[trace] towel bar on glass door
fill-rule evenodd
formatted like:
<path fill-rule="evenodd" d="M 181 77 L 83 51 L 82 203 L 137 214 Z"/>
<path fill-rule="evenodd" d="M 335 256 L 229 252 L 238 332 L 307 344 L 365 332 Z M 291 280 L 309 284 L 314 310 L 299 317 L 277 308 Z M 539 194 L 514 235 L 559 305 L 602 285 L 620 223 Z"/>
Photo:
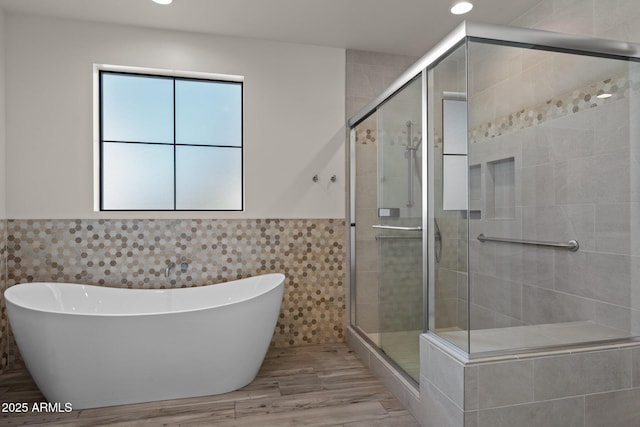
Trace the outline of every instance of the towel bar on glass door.
<path fill-rule="evenodd" d="M 476 238 L 482 242 L 488 241 L 495 242 L 499 242 L 521 244 L 533 245 L 550 247 L 563 248 L 574 252 L 579 249 L 579 243 L 575 240 L 571 240 L 567 242 L 551 242 L 543 241 L 525 240 L 521 240 L 504 238 L 488 237 L 483 235 L 485 234 L 481 234 Z"/>
<path fill-rule="evenodd" d="M 372 228 L 379 229 L 387 230 L 408 231 L 422 231 L 422 227 L 420 226 L 410 227 L 404 226 L 400 226 L 378 225 L 372 225 Z"/>
<path fill-rule="evenodd" d="M 422 239 L 422 236 L 404 236 L 384 235 L 377 235 L 379 236 L 375 236 L 375 240 L 418 240 Z"/>

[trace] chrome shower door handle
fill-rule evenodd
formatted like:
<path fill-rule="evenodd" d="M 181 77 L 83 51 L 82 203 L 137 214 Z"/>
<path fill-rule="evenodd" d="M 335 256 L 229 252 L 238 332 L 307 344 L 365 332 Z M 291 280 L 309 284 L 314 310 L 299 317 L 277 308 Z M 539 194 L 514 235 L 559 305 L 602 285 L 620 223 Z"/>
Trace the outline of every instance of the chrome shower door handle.
<path fill-rule="evenodd" d="M 372 225 L 372 228 L 386 230 L 407 231 L 421 231 L 423 230 L 421 226 L 410 227 L 404 226 L 395 226 L 383 225 L 380 224 L 376 225 Z"/>
<path fill-rule="evenodd" d="M 439 263 L 441 258 L 442 248 L 442 236 L 436 219 L 434 217 L 434 229 L 435 227 L 434 238 L 435 245 L 434 249 L 435 261 Z"/>

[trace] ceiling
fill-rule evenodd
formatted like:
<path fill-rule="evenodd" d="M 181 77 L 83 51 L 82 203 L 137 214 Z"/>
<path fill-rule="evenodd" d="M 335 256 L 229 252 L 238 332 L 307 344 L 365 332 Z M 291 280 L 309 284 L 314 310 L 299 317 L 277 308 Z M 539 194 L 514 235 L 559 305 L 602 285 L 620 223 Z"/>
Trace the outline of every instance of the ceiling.
<path fill-rule="evenodd" d="M 238 37 L 243 37 L 418 56 L 423 54 L 464 19 L 486 23 L 507 24 L 541 1 L 539 0 L 475 0 L 476 7 L 464 17 L 450 15 L 449 9 L 454 0 L 175 0 L 170 6 L 160 6 L 149 0 L 0 0 L 0 8 L 10 12 L 14 11 L 85 20 L 163 29 L 190 31 Z"/>

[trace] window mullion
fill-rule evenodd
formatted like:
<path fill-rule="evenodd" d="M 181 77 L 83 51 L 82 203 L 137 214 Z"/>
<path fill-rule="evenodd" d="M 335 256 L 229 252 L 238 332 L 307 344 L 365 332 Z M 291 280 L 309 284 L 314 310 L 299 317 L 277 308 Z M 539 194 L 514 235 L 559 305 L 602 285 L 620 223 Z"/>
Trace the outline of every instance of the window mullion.
<path fill-rule="evenodd" d="M 176 125 L 177 127 L 176 118 L 176 81 L 174 77 L 173 82 L 173 192 L 174 210 L 177 210 L 177 171 L 176 162 L 177 158 L 176 153 Z"/>

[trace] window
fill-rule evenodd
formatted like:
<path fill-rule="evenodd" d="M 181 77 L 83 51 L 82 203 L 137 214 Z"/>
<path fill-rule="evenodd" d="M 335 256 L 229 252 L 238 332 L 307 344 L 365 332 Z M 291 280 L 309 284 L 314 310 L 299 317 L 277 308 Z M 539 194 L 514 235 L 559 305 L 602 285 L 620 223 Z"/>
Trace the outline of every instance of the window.
<path fill-rule="evenodd" d="M 99 70 L 100 146 L 100 210 L 217 210 L 234 211 L 243 209 L 243 183 L 242 82 L 140 74 Z"/>

